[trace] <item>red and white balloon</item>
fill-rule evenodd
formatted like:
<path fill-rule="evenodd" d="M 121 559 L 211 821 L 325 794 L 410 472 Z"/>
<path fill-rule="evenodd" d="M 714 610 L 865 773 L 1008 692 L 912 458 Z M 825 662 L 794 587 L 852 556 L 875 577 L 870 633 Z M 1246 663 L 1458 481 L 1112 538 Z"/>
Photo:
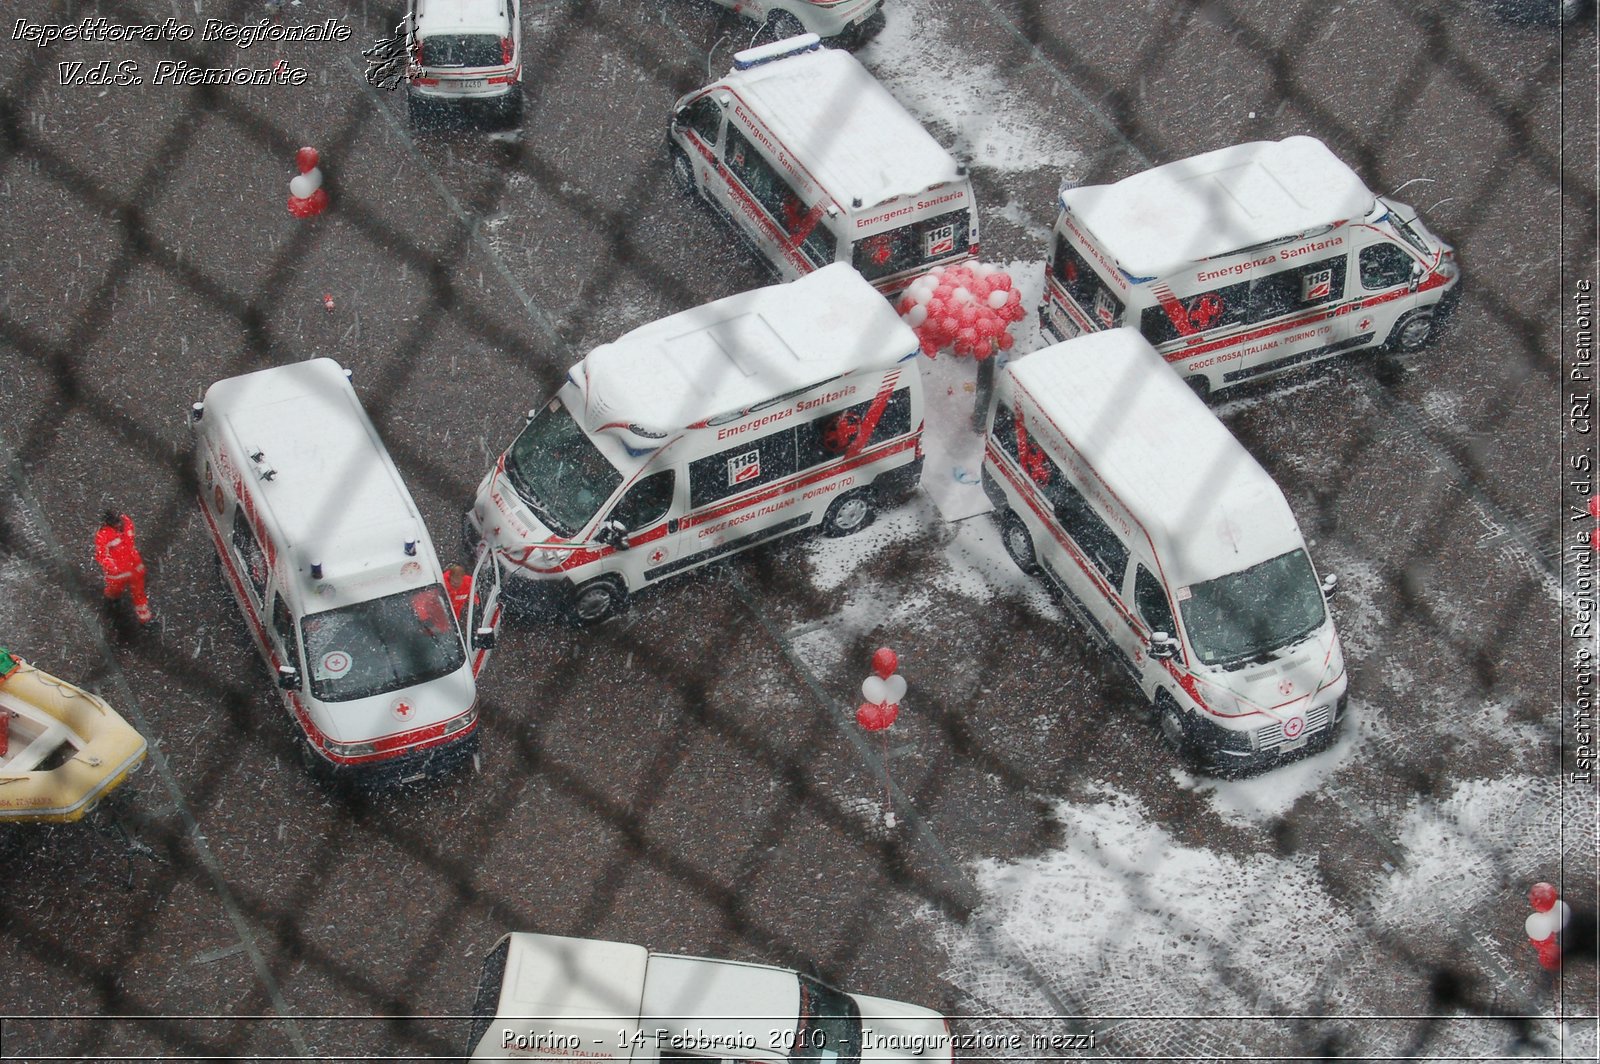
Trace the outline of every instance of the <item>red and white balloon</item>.
<path fill-rule="evenodd" d="M 897 304 L 897 310 L 916 333 L 926 354 L 934 358 L 939 351 L 949 349 L 959 356 L 983 360 L 1014 345 L 1009 326 L 1027 316 L 1010 275 L 994 265 L 973 262 L 947 267 L 937 266 L 908 286 Z"/>
<path fill-rule="evenodd" d="M 1570 919 L 1570 907 L 1560 899 L 1556 888 L 1553 884 L 1542 882 L 1534 885 L 1529 891 L 1529 903 L 1535 911 L 1525 920 L 1525 930 L 1538 955 L 1539 963 L 1548 970 L 1558 970 L 1563 962 L 1560 934 Z"/>
<path fill-rule="evenodd" d="M 881 731 L 891 726 L 897 718 L 901 701 L 907 690 L 906 680 L 897 673 L 898 659 L 894 651 L 885 647 L 875 651 L 872 662 L 873 674 L 862 683 L 862 695 L 865 700 L 858 709 L 856 716 L 858 724 L 869 732 Z"/>
<path fill-rule="evenodd" d="M 327 191 L 322 187 L 323 177 L 319 167 L 320 156 L 316 149 L 311 147 L 303 147 L 296 153 L 296 164 L 300 173 L 290 181 L 290 196 L 288 202 L 288 210 L 294 217 L 307 218 L 319 215 L 328 205 L 329 199 Z"/>

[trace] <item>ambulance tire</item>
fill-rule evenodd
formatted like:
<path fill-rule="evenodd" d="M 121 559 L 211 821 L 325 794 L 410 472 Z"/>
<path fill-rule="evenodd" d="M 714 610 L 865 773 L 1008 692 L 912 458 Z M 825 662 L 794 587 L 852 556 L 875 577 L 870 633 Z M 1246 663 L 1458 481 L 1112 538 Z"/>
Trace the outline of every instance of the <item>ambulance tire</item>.
<path fill-rule="evenodd" d="M 871 488 L 862 488 L 842 494 L 829 505 L 820 525 L 823 535 L 831 537 L 840 537 L 852 534 L 870 525 L 875 518 L 877 509 L 875 496 Z"/>
<path fill-rule="evenodd" d="M 805 33 L 805 28 L 797 17 L 787 12 L 776 12 L 770 16 L 757 37 L 765 43 L 786 39 Z"/>
<path fill-rule="evenodd" d="M 1170 695 L 1163 691 L 1158 691 L 1153 708 L 1155 722 L 1165 744 L 1186 765 L 1193 760 L 1193 746 L 1182 711 Z"/>
<path fill-rule="evenodd" d="M 1209 381 L 1205 376 L 1196 374 L 1185 378 L 1185 382 L 1198 398 L 1203 402 L 1208 401 L 1211 390 Z"/>
<path fill-rule="evenodd" d="M 1031 536 L 1020 517 L 1014 512 L 1007 509 L 1001 524 L 1002 540 L 1008 554 L 1024 573 L 1033 574 L 1040 570 Z"/>
<path fill-rule="evenodd" d="M 1434 315 L 1431 309 L 1418 309 L 1410 312 L 1401 318 L 1392 329 L 1384 346 L 1391 350 L 1402 353 L 1412 353 L 1424 348 L 1434 337 Z"/>
<path fill-rule="evenodd" d="M 598 577 L 576 587 L 567 609 L 567 616 L 572 623 L 579 626 L 588 626 L 597 624 L 619 612 L 627 602 L 627 592 L 614 577 Z"/>
<path fill-rule="evenodd" d="M 671 151 L 670 169 L 674 188 L 683 195 L 693 197 L 697 192 L 692 164 L 686 154 L 680 149 L 674 147 Z"/>

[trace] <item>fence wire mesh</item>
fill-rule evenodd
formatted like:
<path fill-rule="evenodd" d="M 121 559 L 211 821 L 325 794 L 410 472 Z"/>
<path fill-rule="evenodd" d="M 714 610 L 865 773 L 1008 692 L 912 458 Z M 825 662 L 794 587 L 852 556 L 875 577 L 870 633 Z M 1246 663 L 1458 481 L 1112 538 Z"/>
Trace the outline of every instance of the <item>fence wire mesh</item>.
<path fill-rule="evenodd" d="M 591 629 L 513 616 L 480 683 L 482 767 L 396 792 L 349 792 L 312 781 L 201 520 L 188 407 L 213 380 L 325 354 L 344 364 L 448 561 L 481 474 L 582 354 L 641 323 L 772 281 L 721 218 L 673 190 L 663 135 L 676 98 L 718 76 L 762 31 L 756 20 L 691 0 L 524 3 L 521 122 L 408 113 L 406 93 L 368 86 L 362 53 L 402 16 L 382 3 L 24 0 L 9 8 L 0 96 L 1 291 L 0 296 L 0 644 L 106 698 L 151 741 L 148 767 L 79 824 L 0 824 L 0 1059 L 429 1059 L 461 1056 L 481 960 L 508 930 L 541 931 L 791 967 L 854 991 L 925 1004 L 949 1015 L 961 1059 L 1593 1058 L 1596 1049 L 1593 551 L 1592 301 L 1596 256 L 1596 43 L 1593 10 L 1562 27 L 1534 2 L 1058 4 L 1024 0 L 893 0 L 856 54 L 941 142 L 971 163 L 986 258 L 1039 290 L 1060 183 L 1095 185 L 1227 144 L 1311 133 L 1380 192 L 1402 195 L 1461 255 L 1465 297 L 1427 352 L 1356 354 L 1210 400 L 1227 426 L 1282 486 L 1319 563 L 1343 581 L 1331 607 L 1346 646 L 1352 713 L 1334 750 L 1251 781 L 1212 783 L 1177 768 L 1130 682 L 1058 599 L 1014 570 L 988 514 L 950 520 L 923 494 L 884 512 L 860 539 L 783 539 L 636 596 L 622 617 Z M 136 516 L 158 621 L 143 629 L 104 604 L 89 545 L 106 504 Z M 884 743 L 855 729 L 855 692 L 875 646 L 893 643 L 913 683 L 904 716 Z M 1560 979 L 1539 970 L 1523 930 L 1528 886 L 1553 880 L 1576 910 Z M 318 147 L 332 206 L 310 221 L 284 211 L 296 150 Z M 348 29 L 344 40 L 240 42 L 229 26 Z M 140 39 L 40 39 L 38 27 L 158 27 Z M 928 402 L 965 396 L 965 367 L 941 355 Z M 201 84 L 207 71 L 269 70 L 273 85 Z"/>

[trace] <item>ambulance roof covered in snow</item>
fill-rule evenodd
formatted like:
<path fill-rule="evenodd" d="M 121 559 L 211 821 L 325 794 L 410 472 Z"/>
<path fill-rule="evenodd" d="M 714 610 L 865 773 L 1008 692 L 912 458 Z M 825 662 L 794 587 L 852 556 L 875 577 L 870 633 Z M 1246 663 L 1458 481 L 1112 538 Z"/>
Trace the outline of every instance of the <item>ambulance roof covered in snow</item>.
<path fill-rule="evenodd" d="M 238 470 L 258 507 L 271 516 L 299 568 L 319 561 L 329 581 L 391 564 L 403 556 L 405 541 L 421 541 L 425 535 L 408 492 L 388 461 L 382 443 L 337 361 L 321 358 L 220 380 L 207 389 L 204 407 L 207 416 L 221 417 L 239 448 L 232 458 L 244 467 Z"/>
<path fill-rule="evenodd" d="M 888 368 L 918 351 L 918 339 L 883 297 L 848 264 L 832 264 L 797 280 L 731 296 L 642 326 L 594 350 L 569 374 L 585 392 L 584 422 L 589 430 L 634 425 L 662 434 L 673 433 L 721 415 L 729 415 L 856 370 Z"/>
<path fill-rule="evenodd" d="M 693 1039 L 705 1047 L 738 1047 L 741 1059 L 780 1058 L 786 1055 L 769 1049 L 768 1029 L 793 1025 L 800 1013 L 799 981 L 794 973 L 765 966 L 701 958 L 656 954 L 651 956 L 641 1012 L 641 1025 L 650 1030 L 665 1029 L 671 1032 L 692 1032 Z M 752 1038 L 759 1040 L 755 1046 L 748 1045 Z"/>
<path fill-rule="evenodd" d="M 618 1030 L 637 1027 L 649 955 L 644 946 L 528 933 L 513 933 L 511 937 L 497 1011 L 504 1022 L 525 1018 L 527 1027 L 539 1032 L 591 1034 L 598 1042 L 587 1039 L 585 1057 L 605 1056 L 592 1050 L 618 1044 Z"/>
<path fill-rule="evenodd" d="M 1123 328 L 1080 336 L 1019 359 L 1009 367 L 1017 383 L 1080 452 L 1109 489 L 1147 530 L 1168 581 L 1176 586 L 1196 584 L 1258 564 L 1304 545 L 1295 519 L 1278 486 L 1137 331 Z"/>
<path fill-rule="evenodd" d="M 780 138 L 789 155 L 802 160 L 814 178 L 846 207 L 858 198 L 868 207 L 895 197 L 915 193 L 962 177 L 954 159 L 848 51 L 818 48 L 729 73 L 724 80 Z"/>
<path fill-rule="evenodd" d="M 1254 142 L 1221 149 L 1146 170 L 1113 184 L 1063 189 L 1059 200 L 1132 278 L 1144 279 L 1171 273 L 1187 264 L 1367 216 L 1376 198 L 1355 173 L 1316 138 L 1295 135 L 1278 142 Z"/>

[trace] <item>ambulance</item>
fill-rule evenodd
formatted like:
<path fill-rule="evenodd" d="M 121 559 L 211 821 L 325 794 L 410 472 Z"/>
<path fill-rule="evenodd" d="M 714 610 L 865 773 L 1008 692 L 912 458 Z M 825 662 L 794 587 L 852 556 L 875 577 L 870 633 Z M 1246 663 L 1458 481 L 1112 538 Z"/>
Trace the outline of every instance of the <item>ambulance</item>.
<path fill-rule="evenodd" d="M 841 991 L 794 970 L 758 964 L 660 953 L 632 944 L 531 933 L 505 935 L 486 958 L 475 999 L 467 1049 L 468 1060 L 577 1061 L 778 1064 L 793 1062 L 884 1064 L 895 1061 L 936 1063 L 953 1061 L 955 1040 L 943 1015 L 925 1007 Z"/>
<path fill-rule="evenodd" d="M 1271 766 L 1288 756 L 1329 744 L 1345 710 L 1347 679 L 1341 645 L 1326 603 L 1335 577 L 1319 579 L 1293 514 L 1276 484 L 1138 332 L 1126 327 L 1087 334 L 1018 359 L 999 373 L 980 479 L 998 514 L 1004 546 L 1022 570 L 1041 574 L 1062 592 L 1069 610 L 1136 680 L 1165 741 L 1181 758 L 1207 771 L 1227 776 Z"/>
<path fill-rule="evenodd" d="M 406 79 L 409 114 L 414 123 L 431 119 L 435 107 L 462 108 L 477 105 L 495 108 L 512 122 L 520 121 L 523 107 L 521 33 L 518 0 L 409 0 L 402 27 L 412 60 Z"/>
<path fill-rule="evenodd" d="M 533 613 L 560 611 L 579 624 L 592 624 L 618 611 L 636 591 L 749 547 L 815 526 L 830 535 L 845 535 L 868 525 L 879 507 L 916 487 L 922 463 L 923 405 L 917 339 L 884 299 L 847 264 L 834 264 L 794 282 L 744 292 L 646 325 L 592 351 L 570 370 L 553 399 L 529 413 L 524 427 L 481 482 L 464 527 L 469 546 L 496 559 L 506 599 Z"/>
<path fill-rule="evenodd" d="M 257 647 L 276 679 L 285 709 L 297 727 L 301 759 L 314 774 L 366 784 L 408 782 L 441 772 L 476 754 L 478 715 L 473 663 L 444 588 L 441 567 L 421 516 L 343 369 L 331 359 L 321 358 L 224 379 L 212 384 L 190 413 L 201 515 Z M 484 633 L 473 640 L 483 650 Z"/>
<path fill-rule="evenodd" d="M 1354 350 L 1383 347 L 1411 353 L 1433 340 L 1459 298 L 1459 270 L 1453 249 L 1425 227 L 1411 207 L 1370 192 L 1355 173 L 1314 137 L 1296 136 L 1276 142 L 1256 142 L 1230 147 L 1144 171 L 1113 184 L 1062 189 L 1040 316 L 1043 329 L 1057 340 L 1124 325 L 1138 329 L 1189 385 L 1202 395 Z"/>
<path fill-rule="evenodd" d="M 821 47 L 816 35 L 807 34 L 735 54 L 733 70 L 719 81 L 682 97 L 675 105 L 668 138 L 673 181 L 685 194 L 701 196 L 745 237 L 781 277 L 790 280 L 835 262 L 848 263 L 885 294 L 893 294 L 934 265 L 960 263 L 979 254 L 979 230 L 974 195 L 965 171 L 851 54 Z"/>

